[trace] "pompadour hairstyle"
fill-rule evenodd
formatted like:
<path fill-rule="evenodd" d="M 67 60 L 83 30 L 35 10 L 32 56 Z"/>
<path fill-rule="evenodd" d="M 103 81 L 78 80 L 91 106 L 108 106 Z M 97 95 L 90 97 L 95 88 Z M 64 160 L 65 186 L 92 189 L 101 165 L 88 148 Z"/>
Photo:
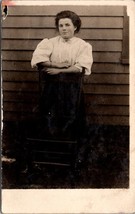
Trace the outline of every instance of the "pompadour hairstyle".
<path fill-rule="evenodd" d="M 71 20 L 73 24 L 76 28 L 75 32 L 77 32 L 75 33 L 79 32 L 81 25 L 81 20 L 79 16 L 75 13 L 71 11 L 67 10 L 63 11 L 62 11 L 56 15 L 55 21 L 55 25 L 58 30 L 59 26 L 59 20 L 64 18 L 68 18 L 71 19 Z"/>

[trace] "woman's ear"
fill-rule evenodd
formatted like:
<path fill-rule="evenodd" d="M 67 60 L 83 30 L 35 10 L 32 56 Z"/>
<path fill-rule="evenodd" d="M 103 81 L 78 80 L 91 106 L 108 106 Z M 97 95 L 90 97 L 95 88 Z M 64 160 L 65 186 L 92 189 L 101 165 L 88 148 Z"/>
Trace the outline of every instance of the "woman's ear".
<path fill-rule="evenodd" d="M 77 29 L 77 27 L 74 27 L 74 33 Z"/>

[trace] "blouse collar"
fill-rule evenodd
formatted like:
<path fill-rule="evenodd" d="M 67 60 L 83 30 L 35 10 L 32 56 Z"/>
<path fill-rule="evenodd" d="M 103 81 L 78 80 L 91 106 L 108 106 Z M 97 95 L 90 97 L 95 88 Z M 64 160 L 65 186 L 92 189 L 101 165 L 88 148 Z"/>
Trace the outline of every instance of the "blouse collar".
<path fill-rule="evenodd" d="M 67 40 L 64 39 L 60 36 L 61 41 L 64 43 L 69 43 L 70 44 L 74 41 L 75 37 L 73 37 Z"/>

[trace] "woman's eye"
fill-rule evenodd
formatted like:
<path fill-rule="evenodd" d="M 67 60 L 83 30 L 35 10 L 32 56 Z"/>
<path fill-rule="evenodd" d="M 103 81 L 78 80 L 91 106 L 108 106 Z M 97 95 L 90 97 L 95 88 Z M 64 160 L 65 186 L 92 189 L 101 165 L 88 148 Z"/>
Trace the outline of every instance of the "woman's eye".
<path fill-rule="evenodd" d="M 71 25 L 67 23 L 68 24 L 63 25 L 61 24 L 60 23 L 59 28 L 61 28 L 65 26 L 65 27 L 69 27 Z"/>

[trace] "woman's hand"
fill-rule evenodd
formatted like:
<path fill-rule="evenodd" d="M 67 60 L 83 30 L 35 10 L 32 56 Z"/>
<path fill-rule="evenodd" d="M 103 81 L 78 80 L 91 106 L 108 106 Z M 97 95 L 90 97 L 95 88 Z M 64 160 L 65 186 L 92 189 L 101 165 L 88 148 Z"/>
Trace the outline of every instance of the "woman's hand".
<path fill-rule="evenodd" d="M 63 68 L 65 70 L 69 68 L 70 67 L 69 63 L 58 63 L 54 66 L 56 67 L 42 67 L 41 71 L 46 73 L 50 74 L 54 75 L 52 74 L 57 74 L 63 72 Z"/>
<path fill-rule="evenodd" d="M 61 73 L 61 69 L 55 68 L 46 68 L 45 72 L 48 74 L 53 75 L 55 75 Z"/>

